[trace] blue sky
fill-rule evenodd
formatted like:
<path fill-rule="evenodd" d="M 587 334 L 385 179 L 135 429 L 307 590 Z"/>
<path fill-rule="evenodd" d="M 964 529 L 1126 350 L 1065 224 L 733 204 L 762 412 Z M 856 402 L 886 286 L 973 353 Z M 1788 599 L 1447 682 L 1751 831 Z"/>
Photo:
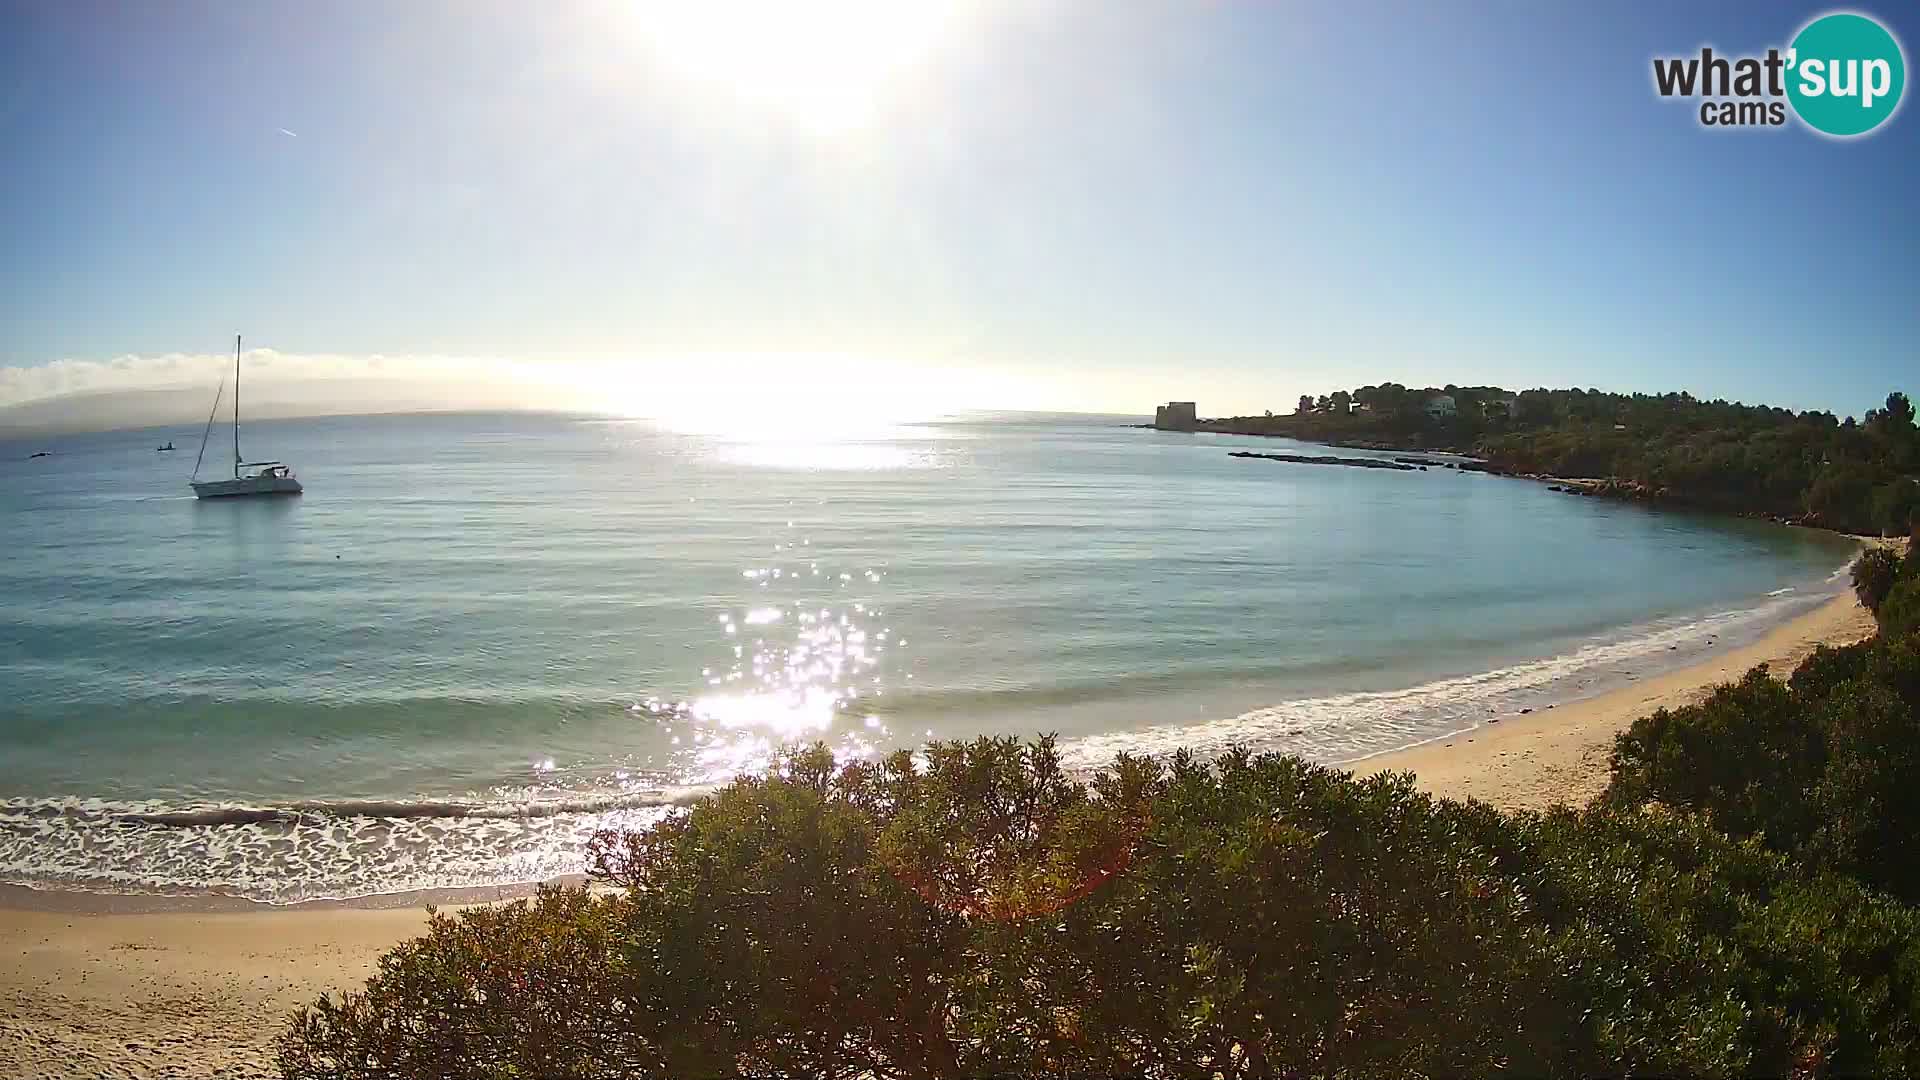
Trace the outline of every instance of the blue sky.
<path fill-rule="evenodd" d="M 0 394 L 56 385 L 23 374 L 52 362 L 219 353 L 230 333 L 345 374 L 370 355 L 475 357 L 531 369 L 628 373 L 629 390 L 726 398 L 811 372 L 907 397 L 927 385 L 958 405 L 1142 411 L 1164 397 L 1199 398 L 1203 413 L 1287 409 L 1295 396 L 1383 380 L 1671 390 L 1859 414 L 1920 372 L 1920 148 L 1911 105 L 1874 136 L 1840 143 L 1799 128 L 1708 132 L 1690 104 L 1655 97 L 1650 57 L 1779 47 L 1824 6 L 1762 4 L 1475 5 L 1086 2 L 961 3 L 944 19 L 868 28 L 873 0 L 791 5 L 728 0 L 719 23 L 700 23 L 657 3 L 40 3 L 0 0 Z M 1866 7 L 1908 45 L 1920 39 L 1910 8 Z"/>

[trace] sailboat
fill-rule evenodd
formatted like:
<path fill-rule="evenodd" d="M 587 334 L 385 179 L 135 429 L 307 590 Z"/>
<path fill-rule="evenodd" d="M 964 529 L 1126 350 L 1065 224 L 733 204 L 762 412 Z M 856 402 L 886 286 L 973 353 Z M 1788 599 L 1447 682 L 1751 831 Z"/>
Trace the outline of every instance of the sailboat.
<path fill-rule="evenodd" d="M 234 379 L 235 389 L 233 408 L 233 475 L 231 479 L 200 481 L 196 478 L 210 438 L 211 426 L 218 411 L 221 394 L 219 389 L 203 435 L 202 443 L 190 484 L 198 499 L 252 495 L 299 494 L 303 488 L 288 465 L 276 461 L 244 462 L 239 447 L 239 394 L 241 337 L 236 334 Z"/>

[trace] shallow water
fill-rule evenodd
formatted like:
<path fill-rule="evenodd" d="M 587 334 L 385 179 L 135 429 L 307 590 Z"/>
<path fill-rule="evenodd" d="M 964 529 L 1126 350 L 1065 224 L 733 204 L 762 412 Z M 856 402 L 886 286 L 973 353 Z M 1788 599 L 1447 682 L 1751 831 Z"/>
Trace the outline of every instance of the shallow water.
<path fill-rule="evenodd" d="M 1833 592 L 1849 544 L 1823 534 L 1557 495 L 1534 483 L 1443 470 L 1397 473 L 1228 458 L 1231 448 L 1302 451 L 1290 441 L 1136 431 L 1119 418 L 1008 417 L 884 428 L 833 439 L 762 439 L 671 432 L 646 423 L 532 415 L 324 418 L 248 425 L 247 451 L 292 461 L 309 492 L 298 499 L 197 502 L 184 482 L 200 432 L 175 428 L 0 444 L 0 880 L 92 888 L 226 891 L 273 901 L 533 879 L 578 870 L 583 839 L 599 824 L 638 823 L 795 740 L 823 739 L 847 756 L 986 732 L 1058 732 L 1072 761 L 1245 742 L 1336 762 L 1417 742 L 1532 703 L 1568 699 L 1744 639 Z"/>

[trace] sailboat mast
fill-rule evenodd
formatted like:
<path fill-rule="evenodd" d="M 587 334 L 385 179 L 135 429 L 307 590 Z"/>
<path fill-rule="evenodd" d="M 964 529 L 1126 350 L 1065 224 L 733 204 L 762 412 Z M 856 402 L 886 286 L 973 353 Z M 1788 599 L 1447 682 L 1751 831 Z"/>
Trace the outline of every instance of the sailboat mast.
<path fill-rule="evenodd" d="M 210 409 L 208 419 L 203 429 L 202 443 L 196 457 L 196 462 L 191 480 L 197 480 L 198 469 L 202 466 L 205 451 L 210 440 L 211 425 L 217 418 L 218 406 L 223 396 L 225 379 L 224 374 L 216 392 L 216 398 Z"/>
<path fill-rule="evenodd" d="M 241 336 L 236 334 L 235 367 L 235 394 L 233 408 L 234 475 L 237 480 L 239 476 L 239 470 L 242 460 L 238 439 L 240 398 L 240 364 Z"/>

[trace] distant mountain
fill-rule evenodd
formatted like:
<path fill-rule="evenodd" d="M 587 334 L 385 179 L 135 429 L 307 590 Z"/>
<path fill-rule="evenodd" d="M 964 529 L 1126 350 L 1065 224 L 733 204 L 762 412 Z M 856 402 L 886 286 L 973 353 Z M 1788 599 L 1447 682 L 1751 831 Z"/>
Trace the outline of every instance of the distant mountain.
<path fill-rule="evenodd" d="M 518 409 L 549 406 L 529 402 L 525 387 L 476 385 L 456 387 L 424 380 L 341 380 L 269 381 L 258 387 L 244 386 L 242 421 L 308 416 L 343 415 L 380 412 L 453 411 L 480 409 Z M 0 439 L 205 422 L 213 402 L 212 387 L 175 388 L 78 393 L 0 407 Z M 230 415 L 231 397 L 221 398 L 221 413 Z"/>

